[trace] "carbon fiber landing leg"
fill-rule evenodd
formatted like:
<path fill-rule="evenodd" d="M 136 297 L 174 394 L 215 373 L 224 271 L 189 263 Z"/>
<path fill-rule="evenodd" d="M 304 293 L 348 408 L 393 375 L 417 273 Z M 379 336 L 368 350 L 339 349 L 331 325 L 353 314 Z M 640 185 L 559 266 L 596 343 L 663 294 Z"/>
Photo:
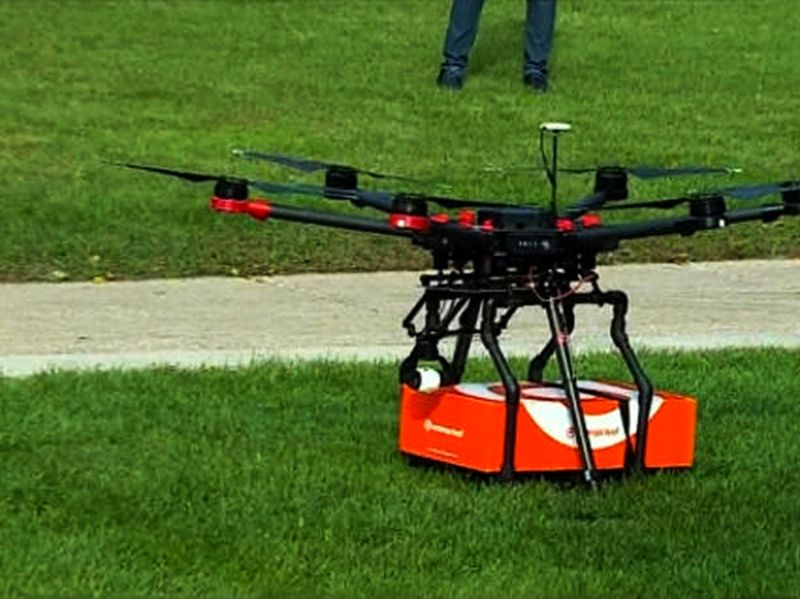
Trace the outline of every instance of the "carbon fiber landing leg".
<path fill-rule="evenodd" d="M 592 489 L 597 490 L 596 469 L 590 443 L 588 431 L 581 407 L 570 347 L 568 329 L 564 312 L 563 301 L 551 297 L 545 306 L 551 331 L 551 340 L 548 346 L 554 345 L 564 391 L 566 395 L 575 433 L 576 441 L 583 465 L 583 478 Z"/>
<path fill-rule="evenodd" d="M 509 366 L 507 361 L 500 348 L 496 331 L 495 320 L 497 311 L 494 299 L 486 299 L 483 304 L 483 312 L 480 330 L 481 340 L 489 353 L 500 377 L 505 390 L 506 421 L 505 426 L 503 463 L 500 475 L 501 480 L 510 480 L 514 474 L 514 457 L 516 442 L 517 416 L 520 398 L 520 387 Z"/>

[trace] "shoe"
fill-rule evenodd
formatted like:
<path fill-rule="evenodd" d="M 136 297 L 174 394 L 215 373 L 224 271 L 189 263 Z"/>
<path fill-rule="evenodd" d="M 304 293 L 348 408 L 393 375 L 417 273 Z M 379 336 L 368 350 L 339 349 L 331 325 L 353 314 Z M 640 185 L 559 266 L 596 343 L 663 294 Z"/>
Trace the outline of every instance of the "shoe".
<path fill-rule="evenodd" d="M 455 66 L 445 65 L 442 66 L 437 79 L 437 86 L 453 90 L 458 90 L 462 89 L 466 76 L 465 68 Z"/>
<path fill-rule="evenodd" d="M 528 87 L 536 91 L 544 93 L 548 91 L 548 78 L 546 73 L 541 71 L 528 71 L 523 76 L 523 83 Z"/>
<path fill-rule="evenodd" d="M 525 64 L 523 72 L 523 83 L 528 87 L 543 93 L 548 90 L 548 66 L 546 62 L 529 62 Z"/>

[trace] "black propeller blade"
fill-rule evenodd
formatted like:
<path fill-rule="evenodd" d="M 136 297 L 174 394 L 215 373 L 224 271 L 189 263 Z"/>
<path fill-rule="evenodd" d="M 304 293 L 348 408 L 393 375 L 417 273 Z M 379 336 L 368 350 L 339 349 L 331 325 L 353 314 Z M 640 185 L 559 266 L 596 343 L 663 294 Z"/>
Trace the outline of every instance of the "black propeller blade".
<path fill-rule="evenodd" d="M 641 166 L 628 167 L 620 166 L 608 166 L 581 168 L 566 168 L 560 169 L 562 172 L 580 174 L 594 173 L 599 170 L 608 169 L 616 169 L 621 170 L 632 176 L 642 179 L 646 179 L 677 176 L 683 176 L 713 174 L 732 174 L 741 172 L 741 169 L 730 167 L 681 166 L 679 167 L 663 167 L 643 165 Z"/>
<path fill-rule="evenodd" d="M 365 175 L 377 179 L 383 179 L 396 180 L 414 183 L 424 183 L 423 181 L 403 176 L 387 174 L 318 160 L 293 157 L 281 154 L 271 153 L 242 149 L 234 149 L 233 154 L 251 160 L 261 160 L 309 173 L 320 171 L 341 170 Z"/>
<path fill-rule="evenodd" d="M 753 185 L 732 187 L 706 192 L 691 194 L 684 197 L 631 203 L 607 205 L 599 208 L 603 210 L 619 210 L 641 208 L 670 209 L 686 203 L 711 197 L 726 197 L 743 200 L 750 200 L 773 194 L 782 194 L 800 190 L 800 181 L 788 181 L 780 183 L 757 184 Z"/>
<path fill-rule="evenodd" d="M 754 185 L 733 187 L 714 192 L 734 198 L 746 200 L 753 199 L 767 195 L 794 191 L 800 189 L 800 181 L 788 181 L 780 183 L 758 184 Z"/>
<path fill-rule="evenodd" d="M 732 174 L 741 172 L 741 168 L 731 167 L 681 166 L 677 167 L 661 167 L 644 165 L 630 167 L 610 166 L 586 167 L 562 167 L 557 171 L 569 174 L 590 174 L 605 170 L 614 170 L 626 173 L 641 179 L 648 179 L 664 177 L 697 175 L 714 174 Z M 510 168 L 494 168 L 484 169 L 493 172 L 509 172 L 540 171 L 542 167 L 512 167 Z"/>
<path fill-rule="evenodd" d="M 132 163 L 121 163 L 116 162 L 111 163 L 117 166 L 162 174 L 179 178 L 192 182 L 197 182 L 218 181 L 240 179 L 221 175 L 215 175 L 185 171 L 181 171 L 154 166 L 144 165 Z M 242 178 L 241 181 L 247 181 Z"/>

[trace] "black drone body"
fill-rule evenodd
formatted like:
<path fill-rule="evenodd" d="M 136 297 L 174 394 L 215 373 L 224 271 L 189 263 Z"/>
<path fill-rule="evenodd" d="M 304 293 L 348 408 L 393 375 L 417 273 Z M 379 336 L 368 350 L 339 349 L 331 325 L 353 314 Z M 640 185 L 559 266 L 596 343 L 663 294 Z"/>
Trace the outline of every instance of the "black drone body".
<path fill-rule="evenodd" d="M 637 418 L 632 418 L 628 401 L 619 400 L 619 414 L 626 430 L 623 470 L 647 470 L 648 420 L 655 391 L 629 343 L 625 327 L 628 299 L 623 291 L 601 291 L 595 270 L 599 253 L 611 251 L 627 240 L 668 235 L 688 235 L 750 221 L 770 222 L 782 217 L 800 215 L 800 180 L 719 189 L 712 192 L 628 203 L 628 178 L 728 173 L 736 169 L 713 167 L 603 167 L 595 169 L 557 169 L 558 136 L 570 128 L 558 123 L 542 125 L 539 145 L 553 192 L 549 207 L 461 199 L 414 193 L 399 193 L 361 189 L 359 176 L 406 181 L 410 179 L 318 161 L 251 151 L 237 151 L 244 158 L 267 161 L 311 173 L 324 170 L 324 185 L 282 184 L 233 177 L 202 174 L 127 163 L 122 166 L 178 177 L 193 182 L 215 182 L 211 206 L 217 212 L 248 214 L 258 220 L 284 220 L 404 238 L 431 254 L 433 273 L 421 276 L 423 295 L 402 323 L 415 344 L 400 368 L 400 381 L 404 388 L 418 389 L 424 385 L 423 364 L 433 364 L 439 386 L 457 386 L 462 378 L 473 337 L 478 336 L 491 357 L 503 385 L 505 402 L 502 459 L 496 473 L 507 479 L 516 473 L 515 451 L 521 387 L 497 341 L 517 310 L 530 305 L 544 308 L 552 335 L 529 363 L 526 381 L 543 383 L 543 371 L 551 356 L 556 355 L 565 402 L 568 407 L 583 479 L 591 486 L 597 485 L 598 472 L 591 437 L 581 405 L 581 391 L 573 366 L 569 339 L 575 323 L 575 307 L 581 305 L 612 306 L 613 312 L 610 334 L 633 378 Z M 262 198 L 249 198 L 252 188 L 268 194 L 317 196 L 380 212 L 383 217 L 361 217 L 298 207 Z M 594 172 L 593 193 L 559 211 L 555 203 L 558 172 Z M 672 209 L 689 208 L 681 214 L 610 225 L 603 224 L 598 212 L 636 208 Z M 771 195 L 780 197 L 780 202 L 730 210 L 728 200 L 748 200 Z M 448 338 L 456 339 L 451 357 L 442 356 L 439 343 Z M 544 146 L 545 135 L 552 135 L 552 166 L 548 164 Z M 459 465 L 458 459 L 442 457 L 442 461 Z"/>

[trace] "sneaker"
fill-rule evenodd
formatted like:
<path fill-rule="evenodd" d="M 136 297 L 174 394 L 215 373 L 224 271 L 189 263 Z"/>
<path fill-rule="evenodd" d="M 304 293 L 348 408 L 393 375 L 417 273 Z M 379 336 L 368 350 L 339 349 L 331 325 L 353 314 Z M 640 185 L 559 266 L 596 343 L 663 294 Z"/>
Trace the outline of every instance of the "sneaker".
<path fill-rule="evenodd" d="M 548 88 L 548 66 L 546 62 L 529 62 L 524 65 L 523 74 L 523 82 L 527 87 L 540 92 L 546 92 Z"/>
<path fill-rule="evenodd" d="M 465 68 L 454 66 L 445 65 L 442 66 L 437 79 L 437 85 L 443 88 L 454 90 L 459 90 L 463 87 L 466 76 Z"/>
<path fill-rule="evenodd" d="M 528 87 L 536 91 L 544 93 L 548 91 L 548 78 L 546 72 L 538 71 L 528 71 L 523 76 L 523 83 Z"/>

